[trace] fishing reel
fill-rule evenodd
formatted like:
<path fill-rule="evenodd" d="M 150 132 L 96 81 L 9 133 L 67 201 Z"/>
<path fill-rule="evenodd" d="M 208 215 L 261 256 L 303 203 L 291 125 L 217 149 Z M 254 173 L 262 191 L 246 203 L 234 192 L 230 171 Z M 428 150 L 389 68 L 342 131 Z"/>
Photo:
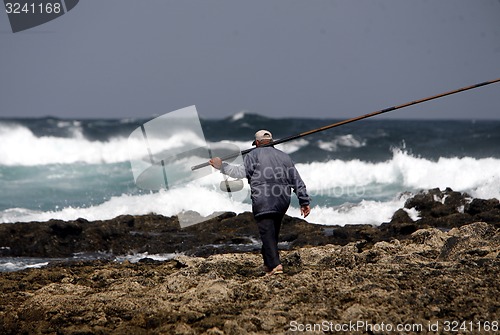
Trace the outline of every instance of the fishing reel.
<path fill-rule="evenodd" d="M 221 191 L 226 192 L 237 192 L 242 190 L 244 186 L 244 184 L 243 180 L 239 179 L 231 180 L 226 179 L 222 181 L 221 180 L 219 187 Z"/>

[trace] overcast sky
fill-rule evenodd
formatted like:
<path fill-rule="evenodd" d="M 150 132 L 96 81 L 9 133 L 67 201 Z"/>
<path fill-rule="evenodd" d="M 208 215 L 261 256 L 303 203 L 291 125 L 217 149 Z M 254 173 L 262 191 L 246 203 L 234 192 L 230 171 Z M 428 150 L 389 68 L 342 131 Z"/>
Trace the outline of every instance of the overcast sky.
<path fill-rule="evenodd" d="M 500 77 L 500 0 L 300 0 L 207 0 L 191 1 L 145 0 L 82 0 L 74 9 L 57 19 L 24 32 L 12 33 L 6 13 L 0 11 L 0 117 L 40 117 L 49 115 L 66 118 L 147 118 L 195 104 L 200 116 L 206 118 L 221 118 L 243 111 L 275 117 L 347 118 Z M 421 118 L 500 119 L 500 83 L 392 112 L 388 118 Z"/>

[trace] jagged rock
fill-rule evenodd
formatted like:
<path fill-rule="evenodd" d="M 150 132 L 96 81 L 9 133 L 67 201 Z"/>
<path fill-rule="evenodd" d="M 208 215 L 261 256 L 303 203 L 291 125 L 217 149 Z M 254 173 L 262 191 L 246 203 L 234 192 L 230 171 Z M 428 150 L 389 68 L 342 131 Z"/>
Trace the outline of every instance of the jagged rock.
<path fill-rule="evenodd" d="M 472 258 L 476 256 L 493 258 L 497 257 L 499 250 L 498 248 L 500 240 L 500 232 L 492 226 L 483 222 L 479 222 L 450 230 L 448 234 L 450 236 L 446 241 L 441 250 L 439 257 L 442 260 L 464 260 Z"/>
<path fill-rule="evenodd" d="M 0 333 L 5 335 L 54 333 L 63 334 L 288 334 L 297 332 L 297 328 L 325 321 L 334 325 L 362 321 L 372 325 L 391 324 L 422 325 L 422 329 L 414 333 L 435 334 L 427 328 L 431 320 L 450 320 L 473 321 L 479 315 L 482 320 L 498 320 L 498 299 L 500 288 L 497 284 L 500 273 L 500 233 L 496 227 L 481 221 L 447 231 L 431 228 L 417 230 L 408 238 L 401 240 L 380 241 L 370 246 L 364 240 L 343 245 L 310 246 L 282 252 L 285 266 L 285 274 L 263 278 L 261 256 L 257 253 L 219 254 L 206 257 L 191 257 L 182 255 L 165 262 L 120 263 L 106 260 L 56 264 L 43 268 L 0 274 L 1 305 L 0 312 Z"/>
<path fill-rule="evenodd" d="M 500 227 L 500 207 L 498 199 L 483 200 L 485 199 L 473 199 L 466 193 L 456 192 L 448 188 L 443 191 L 436 189 L 421 192 L 406 201 L 404 207 L 408 209 L 416 209 L 420 214 L 421 218 L 416 221 L 419 227 L 430 227 L 447 228 L 449 229 L 474 222 L 483 221 Z"/>
<path fill-rule="evenodd" d="M 471 215 L 474 215 L 479 214 L 485 212 L 494 211 L 500 209 L 500 207 L 499 200 L 495 199 L 483 200 L 485 199 L 474 199 L 465 207 L 465 212 Z"/>
<path fill-rule="evenodd" d="M 408 212 L 401 208 L 394 213 L 391 219 L 390 224 L 412 223 L 413 223 L 413 221 L 410 217 L 408 213 Z"/>
<path fill-rule="evenodd" d="M 51 220 L 47 222 L 34 222 L 0 225 L 0 256 L 49 257 L 70 257 L 76 253 L 88 253 L 103 252 L 113 255 L 123 255 L 134 252 L 154 254 L 161 253 L 182 253 L 195 256 L 207 256 L 215 254 L 235 252 L 256 252 L 260 249 L 258 232 L 252 213 L 238 214 L 226 212 L 204 222 L 181 228 L 177 217 L 168 217 L 153 214 L 137 216 L 125 215 L 108 220 L 90 222 L 82 218 L 73 221 Z M 317 246 L 329 244 L 345 245 L 352 242 L 363 241 L 359 248 L 368 248 L 381 241 L 410 238 L 410 235 L 419 229 L 433 227 L 444 229 L 450 229 L 478 221 L 482 221 L 500 228 L 500 206 L 498 200 L 471 199 L 468 194 L 456 192 L 448 188 L 443 191 L 436 189 L 418 193 L 406 201 L 405 207 L 396 211 L 390 221 L 379 226 L 365 225 L 328 226 L 314 224 L 301 219 L 285 216 L 280 236 L 284 248 L 292 249 L 305 246 Z M 407 213 L 409 209 L 418 209 L 420 218 L 414 222 Z"/>
<path fill-rule="evenodd" d="M 464 205 L 466 195 L 460 195 L 460 193 L 452 191 L 451 189 L 447 188 L 444 192 L 439 189 L 432 189 L 425 192 L 421 192 L 406 201 L 405 208 L 409 209 L 414 208 L 421 213 L 419 214 L 424 217 L 437 218 L 453 214 L 458 212 L 460 207 Z"/>

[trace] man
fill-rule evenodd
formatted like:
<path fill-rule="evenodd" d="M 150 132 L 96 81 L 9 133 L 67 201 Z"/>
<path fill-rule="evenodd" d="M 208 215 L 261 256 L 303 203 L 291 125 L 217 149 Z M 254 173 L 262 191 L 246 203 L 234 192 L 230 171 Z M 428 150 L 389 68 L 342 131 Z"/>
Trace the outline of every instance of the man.
<path fill-rule="evenodd" d="M 301 216 L 307 217 L 310 212 L 310 199 L 307 193 L 306 187 L 294 165 L 289 155 L 277 149 L 272 146 L 272 133 L 266 130 L 259 130 L 255 135 L 255 141 L 251 144 L 257 147 L 244 157 L 244 165 L 235 166 L 222 161 L 218 156 L 209 161 L 210 165 L 227 175 L 236 178 L 247 178 L 251 189 L 252 210 L 257 223 L 262 243 L 262 253 L 266 275 L 278 274 L 284 272 L 280 261 L 278 249 L 278 238 L 282 220 L 290 204 L 292 188 L 298 198 L 301 209 Z"/>

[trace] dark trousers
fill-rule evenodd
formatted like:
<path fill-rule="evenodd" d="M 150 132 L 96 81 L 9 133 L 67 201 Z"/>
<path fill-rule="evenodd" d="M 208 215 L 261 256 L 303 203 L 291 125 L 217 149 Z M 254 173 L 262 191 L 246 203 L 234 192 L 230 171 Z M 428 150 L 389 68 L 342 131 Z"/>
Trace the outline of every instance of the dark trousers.
<path fill-rule="evenodd" d="M 264 265 L 270 269 L 272 269 L 281 264 L 279 256 L 278 245 L 278 239 L 282 221 L 284 214 L 266 214 L 256 217 L 257 224 L 262 243 L 262 250 L 261 250 L 264 262 Z"/>

